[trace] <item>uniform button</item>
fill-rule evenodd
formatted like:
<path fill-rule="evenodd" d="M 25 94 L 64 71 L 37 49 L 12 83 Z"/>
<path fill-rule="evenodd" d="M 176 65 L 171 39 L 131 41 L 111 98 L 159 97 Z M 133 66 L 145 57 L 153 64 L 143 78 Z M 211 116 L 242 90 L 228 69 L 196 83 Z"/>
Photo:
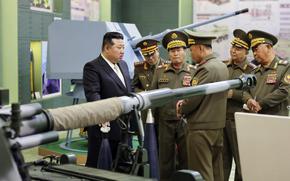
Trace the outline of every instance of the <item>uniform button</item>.
<path fill-rule="evenodd" d="M 149 87 L 149 84 L 146 84 L 146 87 Z"/>

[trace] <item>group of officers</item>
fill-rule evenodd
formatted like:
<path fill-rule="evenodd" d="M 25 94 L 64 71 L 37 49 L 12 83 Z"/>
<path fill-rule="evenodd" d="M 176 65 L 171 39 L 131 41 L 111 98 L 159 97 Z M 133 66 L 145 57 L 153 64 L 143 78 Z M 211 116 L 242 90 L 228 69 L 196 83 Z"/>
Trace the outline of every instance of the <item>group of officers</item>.
<path fill-rule="evenodd" d="M 290 80 L 289 61 L 280 59 L 276 54 L 273 47 L 278 41 L 276 37 L 266 32 L 258 30 L 254 30 L 247 32 L 237 28 L 233 33 L 234 37 L 231 42 L 230 57 L 227 61 L 220 60 L 214 52 L 212 45 L 215 36 L 203 34 L 188 30 L 168 32 L 163 38 L 161 43 L 168 53 L 168 61 L 163 60 L 159 54 L 158 41 L 151 39 L 144 39 L 135 46 L 140 49 L 145 60 L 141 62 L 136 62 L 132 84 L 135 92 L 164 88 L 172 89 L 199 85 L 238 78 L 243 73 L 253 73 L 257 79 L 257 85 L 247 90 L 238 90 L 232 89 L 224 92 L 208 95 L 195 96 L 184 100 L 175 101 L 153 110 L 158 134 L 158 140 L 160 180 L 170 180 L 176 169 L 188 169 L 198 171 L 206 181 L 225 181 L 229 179 L 233 158 L 236 164 L 235 180 L 242 180 L 235 124 L 234 113 L 240 111 L 245 111 L 255 113 L 288 116 L 289 86 Z M 185 63 L 187 49 L 189 49 L 193 64 Z M 247 56 L 251 49 L 254 56 L 254 61 L 248 61 Z M 92 90 L 84 85 L 86 96 Z M 142 120 L 146 120 L 145 110 L 142 114 Z M 84 81 L 86 73 L 84 68 Z"/>

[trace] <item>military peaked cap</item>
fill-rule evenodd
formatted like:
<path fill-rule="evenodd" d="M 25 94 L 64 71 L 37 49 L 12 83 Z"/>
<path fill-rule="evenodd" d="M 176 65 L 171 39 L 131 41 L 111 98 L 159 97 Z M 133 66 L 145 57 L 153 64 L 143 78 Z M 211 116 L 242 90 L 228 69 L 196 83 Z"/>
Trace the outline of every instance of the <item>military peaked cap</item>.
<path fill-rule="evenodd" d="M 234 46 L 247 49 L 248 51 L 250 48 L 250 39 L 248 37 L 247 33 L 240 29 L 235 29 L 233 32 L 234 38 L 232 42 L 230 43 Z"/>
<path fill-rule="evenodd" d="M 140 48 L 141 49 L 141 53 L 145 56 L 147 56 L 153 54 L 155 51 L 156 50 L 158 49 L 158 45 L 159 41 L 152 39 L 146 39 L 144 40 L 143 40 L 138 43 L 137 42 L 136 48 Z"/>
<path fill-rule="evenodd" d="M 216 37 L 216 36 L 205 34 L 198 33 L 193 31 L 187 30 L 184 31 L 187 33 L 189 38 L 188 39 L 188 44 L 189 46 L 198 44 L 201 45 L 210 45 L 212 44 L 212 40 L 217 38 Z"/>
<path fill-rule="evenodd" d="M 252 30 L 248 32 L 248 36 L 251 41 L 251 48 L 252 48 L 260 44 L 265 44 L 263 43 L 269 44 L 273 46 L 278 42 L 278 39 L 273 35 L 269 33 L 258 30 Z"/>
<path fill-rule="evenodd" d="M 168 50 L 172 48 L 180 47 L 184 47 L 187 48 L 188 44 L 187 45 L 188 39 L 188 38 L 186 34 L 180 31 L 173 31 L 169 32 L 163 37 L 162 42 L 163 47 Z"/>

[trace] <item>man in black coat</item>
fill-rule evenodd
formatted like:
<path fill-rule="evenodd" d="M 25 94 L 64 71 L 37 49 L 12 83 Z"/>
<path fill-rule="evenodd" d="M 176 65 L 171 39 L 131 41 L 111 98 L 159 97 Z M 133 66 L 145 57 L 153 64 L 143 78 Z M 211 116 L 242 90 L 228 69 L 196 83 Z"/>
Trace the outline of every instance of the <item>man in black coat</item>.
<path fill-rule="evenodd" d="M 122 60 L 124 53 L 124 45 L 123 35 L 117 32 L 107 32 L 103 38 L 102 51 L 99 57 L 85 64 L 83 71 L 83 84 L 86 98 L 88 102 L 114 97 L 128 95 L 131 91 L 131 85 L 128 67 L 125 61 Z M 104 129 L 106 130 L 108 125 L 103 125 L 103 128 L 99 124 L 94 126 L 88 127 L 88 152 L 86 166 L 91 167 L 97 168 L 98 158 L 103 134 L 100 129 Z M 116 120 L 109 123 L 110 131 L 106 134 L 109 140 L 113 161 L 116 157 L 116 154 L 119 141 L 120 143 L 121 133 L 119 124 Z M 111 111 L 109 110 L 103 110 L 106 111 Z"/>

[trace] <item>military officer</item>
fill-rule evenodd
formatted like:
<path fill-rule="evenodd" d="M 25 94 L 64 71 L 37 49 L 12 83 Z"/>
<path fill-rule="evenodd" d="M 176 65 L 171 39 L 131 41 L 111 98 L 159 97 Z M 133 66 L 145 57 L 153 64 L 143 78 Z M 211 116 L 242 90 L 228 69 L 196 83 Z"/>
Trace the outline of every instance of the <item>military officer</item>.
<path fill-rule="evenodd" d="M 176 101 L 175 101 L 157 109 L 155 113 L 155 120 L 159 122 L 159 154 L 160 176 L 160 180 L 170 180 L 176 169 L 176 163 L 175 158 L 177 153 L 178 164 L 177 169 L 183 169 L 187 168 L 187 155 L 186 150 L 185 127 L 186 125 L 184 121 L 177 117 L 175 109 Z M 189 64 L 185 63 L 185 59 L 187 46 L 187 36 L 185 33 L 178 31 L 171 31 L 164 36 L 162 42 L 163 47 L 167 49 L 169 57 L 171 64 L 163 65 L 159 66 L 154 77 L 151 85 L 151 89 L 169 88 L 173 89 L 175 88 L 186 87 L 190 86 L 191 78 L 195 70 L 193 66 Z"/>
<path fill-rule="evenodd" d="M 135 62 L 134 67 L 135 65 L 133 81 L 132 82 L 134 89 L 135 92 L 140 92 L 148 90 L 150 86 L 155 72 L 157 67 L 164 64 L 168 63 L 168 61 L 166 61 L 160 57 L 158 45 L 159 41 L 151 39 L 145 39 L 136 44 L 136 48 L 140 48 L 145 60 L 141 62 Z M 147 116 L 147 110 L 145 110 L 141 112 L 141 118 L 144 124 L 146 122 Z M 156 135 L 158 135 L 158 123 L 155 122 L 155 125 Z"/>
<path fill-rule="evenodd" d="M 146 39 L 139 42 L 136 46 L 136 48 L 140 48 L 145 60 L 141 62 L 135 62 L 135 64 L 134 75 L 132 84 L 133 84 L 135 92 L 139 92 L 143 91 L 148 90 L 151 84 L 153 77 L 155 71 L 158 66 L 169 62 L 167 62 L 161 58 L 159 54 L 158 43 L 160 43 L 156 40 L 150 39 Z"/>
<path fill-rule="evenodd" d="M 243 91 L 241 90 L 232 89 L 228 91 L 227 107 L 226 122 L 226 126 L 224 129 L 224 147 L 223 151 L 224 169 L 224 180 L 228 181 L 231 171 L 233 157 L 236 163 L 235 176 L 235 180 L 242 180 L 241 170 L 240 165 L 237 140 L 236 129 L 234 117 L 234 113 L 242 110 L 243 103 L 242 99 L 242 95 Z M 232 45 L 230 49 L 230 55 L 231 57 L 227 64 L 228 69 L 229 73 L 229 79 L 234 79 L 240 77 L 243 73 L 249 74 L 255 67 L 255 65 L 249 62 L 247 59 L 248 52 L 250 48 L 250 41 L 247 35 L 247 33 L 240 29 L 235 29 L 233 32 L 234 38 L 231 43 Z"/>
<path fill-rule="evenodd" d="M 145 39 L 136 44 L 136 48 L 140 48 L 142 54 L 144 58 L 144 61 L 140 62 L 135 62 L 134 64 L 135 68 L 134 71 L 134 75 L 132 83 L 135 92 L 140 92 L 145 91 L 149 89 L 155 72 L 157 67 L 164 64 L 168 63 L 168 61 L 166 61 L 160 57 L 160 55 L 158 45 L 159 41 L 152 39 Z M 147 115 L 148 110 L 145 110 L 141 112 L 141 118 L 144 124 L 146 123 Z M 158 122 L 155 122 L 154 124 L 156 136 L 158 137 Z M 158 144 L 158 139 L 157 142 L 157 147 L 159 147 Z"/>
<path fill-rule="evenodd" d="M 204 180 L 209 181 L 223 181 L 223 162 L 222 158 L 223 140 L 223 129 L 225 126 L 226 112 L 227 92 L 221 92 L 217 94 L 196 96 L 178 102 L 176 106 L 178 116 L 183 115 L 187 120 L 187 126 L 188 130 L 186 135 L 188 150 L 188 169 L 200 172 Z M 212 41 L 216 37 L 209 35 L 200 35 L 193 31 L 185 30 L 189 37 L 188 41 L 190 48 L 192 60 L 196 61 L 197 65 L 197 69 L 192 80 L 192 86 L 228 80 L 229 76 L 226 65 L 221 61 L 217 59 L 212 50 Z"/>
<path fill-rule="evenodd" d="M 252 112 L 263 114 L 280 115 L 284 116 L 288 116 L 288 112 L 287 107 L 289 99 L 289 86 L 290 80 L 289 61 L 279 59 L 276 55 L 273 47 L 279 40 L 273 35 L 269 33 L 263 31 L 257 30 L 253 30 L 248 32 L 248 36 L 251 41 L 251 46 L 255 60 L 259 61 L 259 65 L 253 72 L 257 78 L 257 84 L 255 87 L 244 93 L 243 99 L 246 104 L 248 109 Z"/>

